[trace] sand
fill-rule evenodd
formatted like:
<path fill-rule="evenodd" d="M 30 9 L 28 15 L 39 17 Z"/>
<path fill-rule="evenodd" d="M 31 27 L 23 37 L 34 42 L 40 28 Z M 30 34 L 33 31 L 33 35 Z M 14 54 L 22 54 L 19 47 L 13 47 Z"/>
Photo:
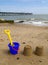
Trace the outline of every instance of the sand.
<path fill-rule="evenodd" d="M 19 23 L 13 24 L 7 24 L 3 23 L 5 24 L 0 24 L 0 65 L 48 65 L 48 27 L 42 27 L 30 25 L 18 24 Z M 7 36 L 4 32 L 5 29 L 10 29 L 11 30 L 11 34 L 13 41 L 19 42 L 20 43 L 20 47 L 19 54 L 15 55 L 11 55 L 8 50 L 9 50 L 8 47 L 9 40 Z M 30 45 L 32 48 L 32 56 L 24 56 L 23 53 L 24 48 L 26 45 Z M 35 54 L 34 53 L 36 46 L 43 46 L 44 47 L 43 54 L 42 56 L 38 56 Z"/>

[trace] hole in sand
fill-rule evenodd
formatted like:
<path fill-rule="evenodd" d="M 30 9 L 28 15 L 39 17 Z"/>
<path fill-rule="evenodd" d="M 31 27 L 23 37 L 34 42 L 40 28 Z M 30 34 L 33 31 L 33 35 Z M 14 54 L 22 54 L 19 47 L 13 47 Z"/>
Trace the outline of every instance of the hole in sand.
<path fill-rule="evenodd" d="M 40 59 L 39 62 L 42 62 Z"/>
<path fill-rule="evenodd" d="M 26 44 L 26 42 L 24 42 L 21 44 Z"/>
<path fill-rule="evenodd" d="M 17 57 L 17 61 L 18 60 L 21 58 Z"/>

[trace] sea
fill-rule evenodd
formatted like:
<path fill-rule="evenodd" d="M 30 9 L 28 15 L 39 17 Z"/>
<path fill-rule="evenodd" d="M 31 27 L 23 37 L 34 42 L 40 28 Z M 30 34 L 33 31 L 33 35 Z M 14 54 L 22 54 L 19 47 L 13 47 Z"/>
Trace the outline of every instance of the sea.
<path fill-rule="evenodd" d="M 11 20 L 15 20 L 13 21 L 19 23 L 24 24 L 29 24 L 39 26 L 48 26 L 48 14 L 38 14 L 26 15 L 21 15 L 17 14 L 19 15 L 13 15 L 9 16 L 9 15 L 4 16 L 0 16 L 0 19 Z M 19 21 L 23 21 L 24 22 L 19 22 Z"/>

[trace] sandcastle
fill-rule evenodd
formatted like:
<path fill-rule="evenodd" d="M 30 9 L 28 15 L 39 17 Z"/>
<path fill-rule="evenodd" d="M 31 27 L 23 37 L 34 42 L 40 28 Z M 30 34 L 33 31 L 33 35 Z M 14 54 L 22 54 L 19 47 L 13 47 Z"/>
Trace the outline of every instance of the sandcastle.
<path fill-rule="evenodd" d="M 42 56 L 43 54 L 43 46 L 37 46 L 35 50 L 35 54 L 39 56 Z"/>
<path fill-rule="evenodd" d="M 24 48 L 23 54 L 26 56 L 32 56 L 33 51 L 32 53 L 32 47 L 28 45 L 27 44 Z M 37 46 L 35 49 L 35 54 L 39 56 L 42 56 L 43 54 L 43 46 Z"/>
<path fill-rule="evenodd" d="M 27 44 L 24 48 L 23 54 L 26 56 L 31 56 L 32 54 L 32 47 L 28 45 Z"/>

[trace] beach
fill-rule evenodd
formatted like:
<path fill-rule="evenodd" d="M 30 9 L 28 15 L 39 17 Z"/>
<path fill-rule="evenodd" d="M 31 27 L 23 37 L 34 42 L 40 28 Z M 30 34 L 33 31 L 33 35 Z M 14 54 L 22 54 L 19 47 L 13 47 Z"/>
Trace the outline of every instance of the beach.
<path fill-rule="evenodd" d="M 27 24 L 22 24 L 16 23 L 12 24 L 6 23 L 0 23 L 0 65 L 48 65 L 48 27 L 46 26 L 47 27 L 41 26 L 35 26 Z M 16 55 L 12 55 L 8 52 L 9 48 L 8 50 L 8 45 L 10 42 L 7 36 L 4 32 L 5 29 L 10 29 L 11 33 L 12 40 L 15 42 L 15 41 L 20 43 L 20 45 L 19 54 Z M 26 45 L 30 45 L 32 48 L 32 56 L 24 56 L 23 53 L 24 48 Z M 35 54 L 34 53 L 36 46 L 43 46 L 43 55 L 42 56 L 38 56 Z M 23 44 L 24 41 L 25 44 Z M 17 59 L 18 58 L 20 59 Z"/>

